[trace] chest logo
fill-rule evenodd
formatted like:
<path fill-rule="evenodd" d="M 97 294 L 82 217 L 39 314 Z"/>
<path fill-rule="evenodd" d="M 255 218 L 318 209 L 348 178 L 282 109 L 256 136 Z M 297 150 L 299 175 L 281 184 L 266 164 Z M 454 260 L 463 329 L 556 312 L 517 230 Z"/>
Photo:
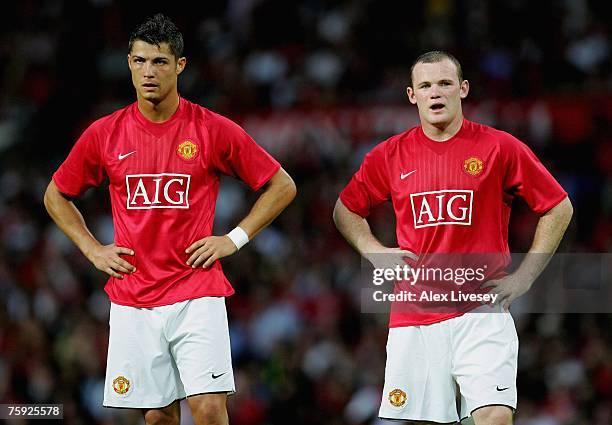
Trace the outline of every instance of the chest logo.
<path fill-rule="evenodd" d="M 476 157 L 470 157 L 464 161 L 463 167 L 465 171 L 472 176 L 476 176 L 482 173 L 484 165 L 482 160 Z"/>
<path fill-rule="evenodd" d="M 131 155 L 135 153 L 137 151 L 131 151 L 131 152 L 123 154 L 119 153 L 118 156 L 118 160 L 120 161 Z"/>
<path fill-rule="evenodd" d="M 400 175 L 400 179 L 403 180 L 409 176 L 417 171 L 416 169 L 414 170 L 413 170 L 407 173 L 401 173 Z"/>
<path fill-rule="evenodd" d="M 162 174 L 144 174 L 126 175 L 127 202 L 126 209 L 147 209 L 166 208 L 189 209 L 189 202 L 190 176 L 186 174 L 160 173 Z"/>
<path fill-rule="evenodd" d="M 186 160 L 190 160 L 196 157 L 198 153 L 198 146 L 190 140 L 186 140 L 178 145 L 177 149 L 177 153 L 182 159 Z"/>
<path fill-rule="evenodd" d="M 441 190 L 409 194 L 412 209 L 414 225 L 415 229 L 434 226 L 447 225 L 471 225 L 473 198 L 473 190 Z"/>

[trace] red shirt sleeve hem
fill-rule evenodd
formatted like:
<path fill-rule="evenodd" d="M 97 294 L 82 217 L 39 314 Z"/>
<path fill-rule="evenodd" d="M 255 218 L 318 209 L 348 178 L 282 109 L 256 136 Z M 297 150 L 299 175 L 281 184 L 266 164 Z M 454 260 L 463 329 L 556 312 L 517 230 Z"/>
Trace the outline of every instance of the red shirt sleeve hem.
<path fill-rule="evenodd" d="M 563 192 L 558 196 L 552 199 L 552 201 L 546 204 L 542 207 L 534 210 L 535 213 L 542 215 L 546 213 L 552 209 L 565 199 L 569 195 L 565 192 Z"/>
<path fill-rule="evenodd" d="M 267 174 L 266 174 L 264 178 L 254 186 L 251 187 L 255 191 L 259 190 L 264 185 L 279 171 L 281 167 L 280 163 L 277 162 L 270 170 L 271 171 Z"/>
<path fill-rule="evenodd" d="M 364 211 L 355 206 L 345 194 L 346 193 L 342 192 L 339 197 L 344 206 L 352 212 L 366 219 L 369 214 L 369 211 Z"/>
<path fill-rule="evenodd" d="M 66 196 L 73 198 L 73 197 L 77 197 L 79 194 L 71 191 L 67 189 L 58 177 L 57 172 L 53 174 L 52 179 L 59 191 L 61 193 Z"/>

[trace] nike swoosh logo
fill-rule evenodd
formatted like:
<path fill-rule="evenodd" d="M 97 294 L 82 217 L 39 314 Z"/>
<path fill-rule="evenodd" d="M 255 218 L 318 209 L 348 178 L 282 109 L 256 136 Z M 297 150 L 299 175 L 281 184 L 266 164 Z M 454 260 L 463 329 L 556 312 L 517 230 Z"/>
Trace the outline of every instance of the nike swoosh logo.
<path fill-rule="evenodd" d="M 497 391 L 504 391 L 508 389 L 509 389 L 509 387 L 501 388 L 500 389 L 498 385 L 496 388 Z"/>
<path fill-rule="evenodd" d="M 118 156 L 118 158 L 120 161 L 127 157 L 136 152 L 137 151 L 133 151 L 125 154 L 121 154 L 121 152 Z"/>
<path fill-rule="evenodd" d="M 217 375 L 216 376 L 213 372 L 212 374 L 212 378 L 215 379 L 216 379 L 226 374 L 228 372 L 224 372 L 224 373 Z"/>
<path fill-rule="evenodd" d="M 402 180 L 403 180 L 412 174 L 417 171 L 416 169 L 412 171 L 407 173 L 401 173 L 400 178 Z"/>

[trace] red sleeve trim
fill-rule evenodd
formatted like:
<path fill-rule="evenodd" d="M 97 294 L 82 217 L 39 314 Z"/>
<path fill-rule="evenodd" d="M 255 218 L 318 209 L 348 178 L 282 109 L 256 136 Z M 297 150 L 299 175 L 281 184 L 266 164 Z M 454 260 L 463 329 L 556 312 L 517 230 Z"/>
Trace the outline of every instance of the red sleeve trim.
<path fill-rule="evenodd" d="M 262 187 L 279 171 L 281 167 L 280 163 L 276 162 L 272 168 L 271 168 L 269 173 L 265 175 L 257 185 L 251 187 L 255 191 L 257 191 Z"/>

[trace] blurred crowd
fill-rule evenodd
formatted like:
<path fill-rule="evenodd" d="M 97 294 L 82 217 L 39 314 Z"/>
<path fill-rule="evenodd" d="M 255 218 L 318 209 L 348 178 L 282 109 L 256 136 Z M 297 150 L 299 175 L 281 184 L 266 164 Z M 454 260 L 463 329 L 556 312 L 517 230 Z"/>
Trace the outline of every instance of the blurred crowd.
<path fill-rule="evenodd" d="M 244 0 L 208 1 L 199 6 L 149 2 L 146 6 L 109 0 L 26 0 L 3 5 L 4 21 L 0 37 L 0 403 L 63 403 L 66 424 L 140 424 L 137 412 L 101 408 L 107 346 L 109 301 L 103 290 L 104 278 L 49 220 L 41 201 L 49 179 L 83 129 L 95 119 L 135 100 L 125 57 L 130 30 L 147 16 L 161 10 L 170 16 L 184 33 L 188 66 L 179 81 L 182 96 L 238 121 L 283 163 L 298 185 L 298 198 L 278 220 L 238 254 L 222 262 L 238 293 L 228 300 L 237 394 L 230 398 L 230 418 L 233 425 L 294 424 L 376 424 L 384 370 L 387 316 L 361 313 L 358 288 L 359 258 L 338 235 L 330 218 L 335 200 L 366 152 L 388 136 L 415 125 L 418 116 L 404 97 L 408 71 L 416 55 L 435 48 L 449 50 L 459 58 L 473 89 L 465 104 L 466 117 L 508 130 L 528 143 L 571 195 L 576 212 L 561 249 L 570 252 L 609 252 L 611 244 L 612 180 L 612 69 L 609 18 L 606 2 L 582 0 L 546 1 L 435 0 L 386 2 L 371 0 Z M 515 316 L 520 342 L 517 425 L 608 425 L 612 423 L 612 314 L 520 314 Z M 256 198 L 240 183 L 226 178 L 219 197 L 215 227 L 217 234 L 232 229 Z M 114 239 L 106 188 L 99 188 L 77 202 L 94 234 L 106 244 Z M 527 251 L 537 218 L 518 202 L 511 223 L 511 248 L 518 253 Z M 375 232 L 385 243 L 394 244 L 393 220 L 388 205 L 375 212 L 372 221 Z"/>

